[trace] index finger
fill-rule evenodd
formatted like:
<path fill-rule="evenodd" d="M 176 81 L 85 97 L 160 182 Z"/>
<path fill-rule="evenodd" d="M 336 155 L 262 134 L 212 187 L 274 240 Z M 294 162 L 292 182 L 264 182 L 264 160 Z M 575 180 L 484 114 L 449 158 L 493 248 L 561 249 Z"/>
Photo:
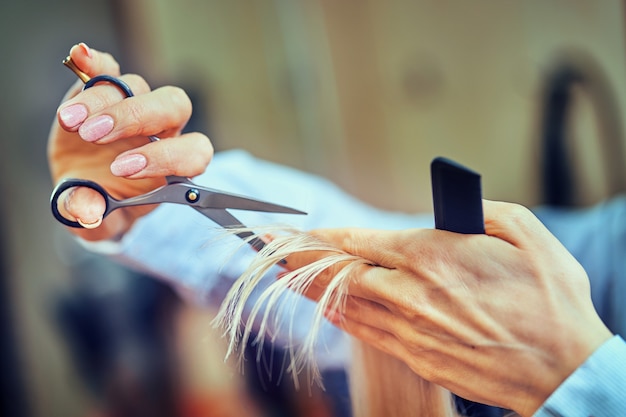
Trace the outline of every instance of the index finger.
<path fill-rule="evenodd" d="M 383 231 L 360 229 L 320 229 L 309 233 L 314 238 L 338 250 L 302 250 L 302 248 L 292 252 L 285 259 L 284 267 L 297 274 L 301 273 L 308 276 L 313 271 L 309 267 L 318 269 L 314 279 L 303 295 L 317 302 L 331 284 L 335 284 L 338 279 L 345 281 L 348 294 L 378 302 L 383 302 L 386 298 L 384 287 L 389 284 L 386 278 L 393 269 L 393 265 L 389 268 L 379 263 L 389 264 L 389 260 L 384 258 L 390 254 L 382 250 L 378 256 L 365 257 L 359 244 L 354 245 L 355 239 L 371 237 L 377 238 L 379 242 L 389 239 Z M 355 248 L 352 250 L 345 250 L 348 248 Z M 323 269 L 318 266 L 324 265 Z"/>
<path fill-rule="evenodd" d="M 410 243 L 415 241 L 416 234 L 420 233 L 421 229 L 393 230 L 388 230 L 357 228 L 334 228 L 332 229 L 318 229 L 308 232 L 314 237 L 349 254 L 361 257 L 368 260 L 372 263 L 387 268 L 395 268 L 400 264 L 404 263 L 406 248 Z M 289 257 L 288 265 L 296 267 L 304 265 L 317 258 L 320 254 L 303 252 Z"/>

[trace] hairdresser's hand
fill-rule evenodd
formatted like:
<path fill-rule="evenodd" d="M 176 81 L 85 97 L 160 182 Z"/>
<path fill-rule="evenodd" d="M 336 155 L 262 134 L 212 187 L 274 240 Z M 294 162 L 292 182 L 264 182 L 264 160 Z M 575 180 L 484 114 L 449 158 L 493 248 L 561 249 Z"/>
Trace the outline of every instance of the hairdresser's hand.
<path fill-rule="evenodd" d="M 435 230 L 411 230 L 395 232 L 364 230 L 320 230 L 313 233 L 350 253 L 369 259 L 378 266 L 364 266 L 352 276 L 346 308 L 342 313 L 328 312 L 328 318 L 347 332 L 402 360 L 419 375 L 469 399 L 515 410 L 523 416 L 530 416 L 564 380 L 598 347 L 611 336 L 592 306 L 588 279 L 585 272 L 577 262 L 529 211 L 516 205 L 485 201 L 486 235 L 464 235 Z M 307 296 L 317 300 L 326 282 L 337 272 L 336 268 L 318 279 Z M 320 254 L 288 257 L 288 265 L 294 269 L 309 262 Z"/>
<path fill-rule="evenodd" d="M 134 92 L 135 97 L 126 99 L 116 87 L 106 84 L 100 84 L 81 92 L 82 84 L 79 80 L 70 90 L 58 110 L 49 138 L 48 155 L 52 178 L 55 183 L 64 178 L 71 177 L 93 180 L 101 185 L 116 198 L 125 198 L 144 193 L 163 184 L 165 175 L 195 176 L 203 172 L 213 155 L 213 148 L 207 137 L 199 133 L 180 134 L 191 114 L 192 108 L 189 98 L 180 88 L 164 87 L 151 91 L 145 80 L 136 75 L 126 74 L 121 76 Z M 62 214 L 96 228 L 86 229 L 72 229 L 77 235 L 90 240 L 104 239 L 124 233 L 136 219 L 154 207 L 140 207 L 115 211 L 97 228 L 105 208 L 104 201 L 98 193 L 86 188 L 79 188 L 73 193 L 68 192 L 59 200 Z M 120 76 L 119 65 L 111 55 L 89 49 L 84 43 L 73 47 L 69 53 L 75 64 L 90 77 L 103 74 Z M 157 135 L 163 140 L 150 144 L 147 135 Z"/>

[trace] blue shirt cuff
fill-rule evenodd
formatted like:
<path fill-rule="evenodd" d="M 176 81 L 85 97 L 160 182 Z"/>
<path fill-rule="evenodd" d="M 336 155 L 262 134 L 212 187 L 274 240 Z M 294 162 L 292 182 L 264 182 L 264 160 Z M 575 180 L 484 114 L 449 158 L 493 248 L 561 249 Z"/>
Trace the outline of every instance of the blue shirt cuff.
<path fill-rule="evenodd" d="M 565 380 L 534 415 L 534 417 L 552 417 L 556 416 L 579 417 L 603 417 L 626 416 L 626 344 L 620 336 L 615 336 L 606 342 L 599 348 L 571 375 Z"/>

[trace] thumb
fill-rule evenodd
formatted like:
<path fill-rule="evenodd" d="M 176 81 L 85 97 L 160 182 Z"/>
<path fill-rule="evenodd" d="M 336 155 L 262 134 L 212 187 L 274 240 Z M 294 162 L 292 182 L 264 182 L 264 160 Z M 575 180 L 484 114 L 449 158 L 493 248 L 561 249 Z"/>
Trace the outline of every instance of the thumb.
<path fill-rule="evenodd" d="M 538 253 L 547 256 L 554 253 L 555 248 L 563 247 L 557 239 L 529 209 L 519 204 L 495 201 L 483 200 L 483 206 L 485 222 L 485 231 L 487 235 L 499 238 L 511 244 L 520 249 L 531 249 Z"/>
<path fill-rule="evenodd" d="M 60 195 L 57 202 L 59 213 L 64 217 L 70 220 L 78 221 L 84 227 L 88 229 L 98 227 L 101 223 L 106 206 L 105 202 L 102 196 L 96 191 L 86 187 L 75 187 L 67 190 Z"/>

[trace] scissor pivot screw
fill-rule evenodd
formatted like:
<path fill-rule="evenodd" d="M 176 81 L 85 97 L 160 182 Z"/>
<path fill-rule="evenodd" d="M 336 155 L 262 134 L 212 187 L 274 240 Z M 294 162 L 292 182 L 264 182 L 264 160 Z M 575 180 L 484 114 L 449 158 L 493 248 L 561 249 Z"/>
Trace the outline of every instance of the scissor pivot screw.
<path fill-rule="evenodd" d="M 187 201 L 191 203 L 194 203 L 198 201 L 199 199 L 200 193 L 197 189 L 193 188 L 187 191 L 185 196 Z"/>

